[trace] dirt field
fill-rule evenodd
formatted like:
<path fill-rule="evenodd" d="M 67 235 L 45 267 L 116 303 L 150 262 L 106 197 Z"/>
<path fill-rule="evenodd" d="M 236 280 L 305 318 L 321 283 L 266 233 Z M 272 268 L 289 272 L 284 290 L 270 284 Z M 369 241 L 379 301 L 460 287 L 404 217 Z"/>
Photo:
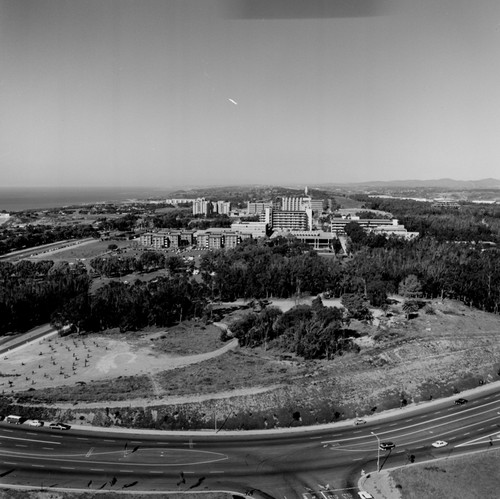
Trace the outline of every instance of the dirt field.
<path fill-rule="evenodd" d="M 220 330 L 214 326 L 201 326 L 195 323 L 187 323 L 180 327 L 173 328 L 168 332 L 161 330 L 154 330 L 137 334 L 132 333 L 123 335 L 116 333 L 86 336 L 71 335 L 65 337 L 53 336 L 19 348 L 3 356 L 0 366 L 0 389 L 5 392 L 49 388 L 68 385 L 83 384 L 106 379 L 145 375 L 150 377 L 160 372 L 178 368 L 203 361 L 219 355 L 236 346 L 236 342 L 224 344 L 219 340 Z"/>

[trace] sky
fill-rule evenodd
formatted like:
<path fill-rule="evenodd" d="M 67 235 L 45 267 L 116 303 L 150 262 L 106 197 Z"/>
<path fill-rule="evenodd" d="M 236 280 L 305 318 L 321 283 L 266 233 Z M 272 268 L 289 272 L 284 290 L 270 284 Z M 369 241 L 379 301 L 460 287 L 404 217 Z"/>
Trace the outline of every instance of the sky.
<path fill-rule="evenodd" d="M 500 176 L 500 1 L 492 0 L 177 0 L 0 0 L 0 185 L 5 186 L 150 186 L 172 188 L 185 186 L 255 184 L 337 183 L 385 180 L 453 178 L 469 180 Z"/>

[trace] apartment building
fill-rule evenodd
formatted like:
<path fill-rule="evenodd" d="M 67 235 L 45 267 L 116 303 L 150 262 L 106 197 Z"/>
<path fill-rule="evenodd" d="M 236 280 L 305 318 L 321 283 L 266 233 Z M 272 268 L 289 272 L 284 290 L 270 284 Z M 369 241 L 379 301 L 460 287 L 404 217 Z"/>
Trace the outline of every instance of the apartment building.
<path fill-rule="evenodd" d="M 162 230 L 157 232 L 148 232 L 141 235 L 139 239 L 140 245 L 156 249 L 175 248 L 186 246 L 190 246 L 194 244 L 194 237 L 195 231 L 191 230 Z"/>
<path fill-rule="evenodd" d="M 214 208 L 212 202 L 203 198 L 199 198 L 194 201 L 192 209 L 193 211 L 193 215 L 201 215 L 210 216 L 213 214 Z"/>

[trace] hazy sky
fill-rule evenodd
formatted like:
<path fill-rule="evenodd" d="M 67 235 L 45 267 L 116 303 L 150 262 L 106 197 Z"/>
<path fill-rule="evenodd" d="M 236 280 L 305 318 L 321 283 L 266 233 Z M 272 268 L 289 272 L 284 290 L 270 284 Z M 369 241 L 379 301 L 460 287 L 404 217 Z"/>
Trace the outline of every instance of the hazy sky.
<path fill-rule="evenodd" d="M 0 174 L 2 186 L 149 185 L 166 188 L 187 185 L 248 183 L 305 183 L 452 177 L 460 180 L 500 176 L 500 0 L 99 0 L 0 0 Z"/>

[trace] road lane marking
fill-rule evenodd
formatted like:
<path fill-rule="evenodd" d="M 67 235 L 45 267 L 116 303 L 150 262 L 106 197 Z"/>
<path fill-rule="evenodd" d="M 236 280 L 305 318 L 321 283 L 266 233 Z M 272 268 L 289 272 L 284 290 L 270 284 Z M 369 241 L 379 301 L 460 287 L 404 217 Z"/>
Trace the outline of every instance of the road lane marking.
<path fill-rule="evenodd" d="M 454 411 L 452 414 L 431 419 L 427 420 L 408 426 L 403 426 L 394 430 L 384 431 L 380 434 L 384 435 L 392 433 L 395 431 L 400 431 L 431 423 L 459 415 L 462 416 L 465 412 L 469 412 L 475 409 L 467 409 L 458 413 Z M 441 426 L 446 424 L 463 422 L 463 420 L 479 416 L 490 412 L 497 409 L 492 408 L 484 411 L 471 414 L 456 420 L 443 423 L 434 427 Z M 327 444 L 336 442 L 340 442 L 351 441 L 356 439 L 360 439 L 369 438 L 369 435 L 359 437 L 350 437 L 337 440 L 333 440 L 321 441 L 322 444 Z M 496 404 L 498 402 L 490 402 L 480 407 L 483 407 Z M 383 428 L 372 428 L 372 430 L 381 429 L 383 430 Z M 416 433 L 424 430 L 418 430 L 412 433 Z M 479 422 L 475 424 L 479 424 L 483 422 Z M 411 432 L 406 435 L 412 434 Z"/>
<path fill-rule="evenodd" d="M 469 432 L 465 433 L 464 432 L 464 436 L 468 435 L 471 433 Z"/>
<path fill-rule="evenodd" d="M 75 438 L 78 440 L 82 440 L 86 441 L 90 439 L 88 438 L 79 437 Z"/>
<path fill-rule="evenodd" d="M 21 447 L 26 448 L 27 446 L 28 445 L 19 444 L 15 444 L 16 447 Z"/>
<path fill-rule="evenodd" d="M 224 471 L 210 471 L 209 473 L 215 474 L 216 473 L 224 473 Z"/>
<path fill-rule="evenodd" d="M 105 439 L 102 441 L 106 442 L 110 442 L 114 443 L 117 441 L 115 440 Z"/>
<path fill-rule="evenodd" d="M 130 441 L 130 443 L 137 444 L 141 444 L 144 442 L 140 441 Z"/>
<path fill-rule="evenodd" d="M 73 470 L 77 469 L 76 468 L 72 467 L 60 467 L 60 469 Z"/>
<path fill-rule="evenodd" d="M 351 449 L 339 446 L 341 445 L 339 443 L 335 448 L 331 448 L 331 450 L 341 451 L 346 452 L 365 452 L 368 450 L 366 448 L 356 449 Z M 463 427 L 461 428 L 462 430 L 471 427 L 493 420 L 497 420 L 495 417 L 484 421 L 479 421 Z M 405 437 L 428 430 L 423 429 L 399 435 L 398 436 L 399 439 Z M 404 443 L 404 446 L 407 447 L 411 445 L 417 444 L 422 442 L 422 439 Z M 442 436 L 458 430 L 451 430 L 438 432 L 438 435 Z M 470 434 L 470 432 L 463 434 L 464 436 Z M 365 443 L 360 442 L 360 443 L 356 445 L 362 445 Z M 462 446 L 467 444 L 461 444 L 456 447 Z M 353 437 L 353 439 L 359 439 L 359 437 Z M 445 424 L 444 422 L 441 426 Z M 433 437 L 436 438 L 436 436 Z"/>
<path fill-rule="evenodd" d="M 87 458 L 91 456 L 94 450 L 94 447 L 91 447 L 87 453 L 86 452 L 86 456 Z"/>
<path fill-rule="evenodd" d="M 54 450 L 54 448 L 42 447 L 43 450 Z"/>
<path fill-rule="evenodd" d="M 398 423 L 394 423 L 387 426 L 391 427 L 396 426 L 397 426 Z"/>
<path fill-rule="evenodd" d="M 33 439 L 29 439 L 14 437 L 10 437 L 4 436 L 0 438 L 4 438 L 2 439 L 18 440 L 32 442 L 44 443 L 60 445 L 62 444 L 59 442 L 48 441 L 44 440 Z"/>
<path fill-rule="evenodd" d="M 90 471 L 104 471 L 104 469 L 98 469 L 90 468 Z"/>
<path fill-rule="evenodd" d="M 41 465 L 33 464 L 31 465 L 32 467 L 45 468 L 45 465 Z"/>
<path fill-rule="evenodd" d="M 133 473 L 133 470 L 118 470 L 119 472 L 126 473 Z"/>

